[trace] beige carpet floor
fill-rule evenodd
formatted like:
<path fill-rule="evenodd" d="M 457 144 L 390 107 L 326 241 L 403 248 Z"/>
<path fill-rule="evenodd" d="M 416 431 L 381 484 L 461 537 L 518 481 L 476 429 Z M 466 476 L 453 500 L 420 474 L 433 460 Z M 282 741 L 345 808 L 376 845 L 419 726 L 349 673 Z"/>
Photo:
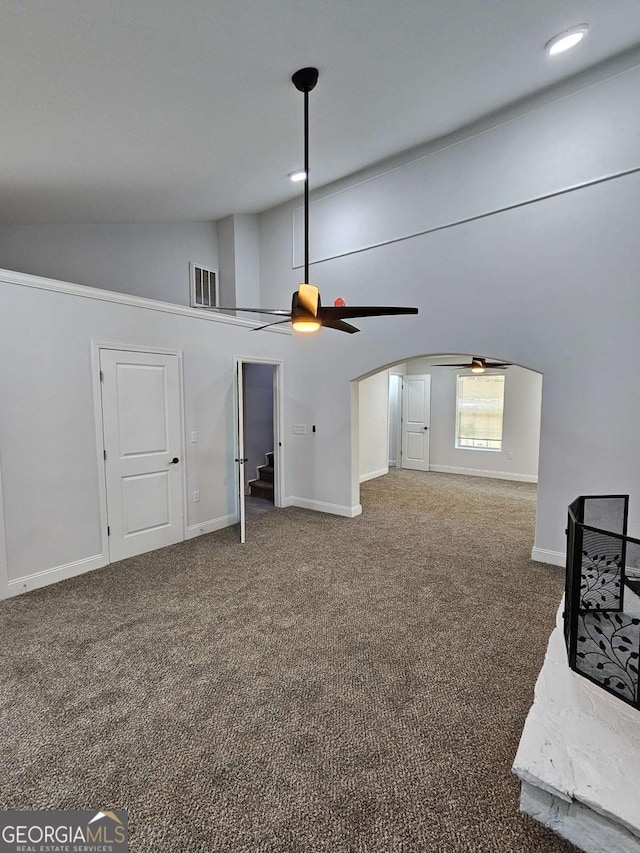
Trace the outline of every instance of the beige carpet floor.
<path fill-rule="evenodd" d="M 518 812 L 519 783 L 510 770 L 563 587 L 560 569 L 531 562 L 536 488 L 528 484 L 403 471 L 363 484 L 363 516 L 348 520 L 291 508 L 251 517 L 248 545 L 238 546 L 234 528 L 205 536 L 6 601 L 0 605 L 0 808 L 126 808 L 129 815 L 132 852 L 282 853 L 451 853 L 475 851 L 567 852 L 573 848 Z"/>

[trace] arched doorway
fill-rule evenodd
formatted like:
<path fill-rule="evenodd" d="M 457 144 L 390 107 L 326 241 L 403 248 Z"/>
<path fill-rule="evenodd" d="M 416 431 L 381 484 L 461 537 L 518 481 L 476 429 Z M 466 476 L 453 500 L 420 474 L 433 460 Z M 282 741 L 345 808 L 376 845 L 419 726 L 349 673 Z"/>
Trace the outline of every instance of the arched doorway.
<path fill-rule="evenodd" d="M 352 480 L 357 489 L 354 504 L 360 503 L 360 486 L 367 481 L 383 477 L 391 471 L 403 469 L 532 484 L 522 491 L 534 496 L 538 477 L 542 388 L 542 374 L 504 359 L 487 358 L 472 370 L 472 354 L 439 354 L 411 356 L 403 361 L 385 365 L 353 381 L 352 456 Z"/>

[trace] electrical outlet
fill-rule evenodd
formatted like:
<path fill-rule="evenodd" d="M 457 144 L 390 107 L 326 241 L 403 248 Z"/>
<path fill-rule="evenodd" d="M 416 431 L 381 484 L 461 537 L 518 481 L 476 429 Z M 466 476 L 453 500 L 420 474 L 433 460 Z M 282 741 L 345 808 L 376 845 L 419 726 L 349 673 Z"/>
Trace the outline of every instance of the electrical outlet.
<path fill-rule="evenodd" d="M 507 454 L 508 461 L 513 459 L 513 452 L 509 451 Z"/>
<path fill-rule="evenodd" d="M 193 502 L 199 502 L 200 500 L 200 492 L 201 491 L 197 490 L 193 492 Z"/>
<path fill-rule="evenodd" d="M 198 431 L 192 431 L 191 434 L 191 440 L 190 438 L 191 443 L 197 443 L 198 441 Z"/>
<path fill-rule="evenodd" d="M 293 424 L 293 433 L 297 435 L 306 435 L 306 425 L 297 424 Z"/>

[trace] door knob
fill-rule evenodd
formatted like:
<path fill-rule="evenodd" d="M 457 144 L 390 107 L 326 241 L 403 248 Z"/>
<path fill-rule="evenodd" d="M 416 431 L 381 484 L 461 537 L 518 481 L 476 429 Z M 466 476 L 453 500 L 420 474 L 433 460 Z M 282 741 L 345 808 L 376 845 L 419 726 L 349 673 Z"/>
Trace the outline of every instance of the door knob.
<path fill-rule="evenodd" d="M 175 464 L 179 463 L 179 459 L 178 457 L 174 457 L 171 461 L 171 464 Z"/>
<path fill-rule="evenodd" d="M 426 426 L 423 427 L 424 430 L 428 430 L 428 427 Z"/>

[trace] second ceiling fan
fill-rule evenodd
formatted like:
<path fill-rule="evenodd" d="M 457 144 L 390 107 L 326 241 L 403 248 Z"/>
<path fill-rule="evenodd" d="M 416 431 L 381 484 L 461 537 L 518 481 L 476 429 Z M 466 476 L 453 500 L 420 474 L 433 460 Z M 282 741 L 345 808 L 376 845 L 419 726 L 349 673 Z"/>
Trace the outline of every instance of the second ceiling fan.
<path fill-rule="evenodd" d="M 258 327 L 255 331 L 282 324 L 291 322 L 294 330 L 309 333 L 324 327 L 352 334 L 360 330 L 344 320 L 349 319 L 376 316 L 411 314 L 417 314 L 419 309 L 412 307 L 384 306 L 347 306 L 342 299 L 337 299 L 333 306 L 322 306 L 318 288 L 309 282 L 309 118 L 308 103 L 309 93 L 314 89 L 318 79 L 318 68 L 308 67 L 299 70 L 293 74 L 292 81 L 297 90 L 304 94 L 304 231 L 305 238 L 304 253 L 304 281 L 292 295 L 291 310 L 279 309 L 247 308 L 222 308 L 210 309 L 222 311 L 229 310 L 278 316 L 283 318 Z"/>
<path fill-rule="evenodd" d="M 511 363 L 492 361 L 494 362 L 489 362 L 486 358 L 473 356 L 470 362 L 462 363 L 435 364 L 431 366 L 462 368 L 470 369 L 472 373 L 483 373 L 487 369 L 505 369 L 511 366 Z"/>

